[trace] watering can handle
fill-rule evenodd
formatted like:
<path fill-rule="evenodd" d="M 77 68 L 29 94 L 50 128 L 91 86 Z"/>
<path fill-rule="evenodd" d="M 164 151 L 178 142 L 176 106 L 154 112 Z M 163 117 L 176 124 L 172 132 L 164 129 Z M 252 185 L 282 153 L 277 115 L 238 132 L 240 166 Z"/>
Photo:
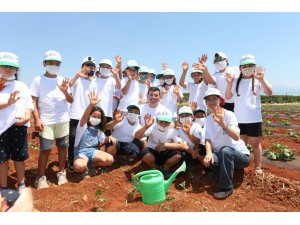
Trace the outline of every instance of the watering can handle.
<path fill-rule="evenodd" d="M 160 175 L 161 173 L 160 171 L 156 170 L 146 170 L 148 171 L 143 171 L 139 173 L 134 176 L 132 181 L 133 181 L 135 187 L 141 192 L 140 188 L 140 184 L 137 182 L 138 178 L 144 175 L 152 174 L 156 174 Z"/>

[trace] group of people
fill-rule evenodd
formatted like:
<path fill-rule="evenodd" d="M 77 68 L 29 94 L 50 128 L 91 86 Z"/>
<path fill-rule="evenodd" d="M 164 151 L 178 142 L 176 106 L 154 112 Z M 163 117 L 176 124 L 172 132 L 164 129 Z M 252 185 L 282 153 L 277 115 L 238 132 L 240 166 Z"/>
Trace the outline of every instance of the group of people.
<path fill-rule="evenodd" d="M 171 170 L 182 161 L 201 163 L 209 172 L 214 171 L 219 177 L 218 190 L 213 196 L 218 199 L 226 199 L 233 191 L 233 169 L 242 169 L 249 165 L 249 151 L 245 144 L 251 144 L 254 150 L 254 157 L 256 172 L 261 174 L 262 152 L 261 142 L 262 134 L 262 120 L 260 94 L 262 90 L 267 96 L 272 94 L 271 86 L 264 77 L 264 68 L 256 66 L 254 55 L 241 56 L 239 67 L 229 67 L 229 60 L 223 52 L 217 52 L 214 56 L 215 73 L 210 73 L 206 64 L 208 57 L 203 53 L 198 62 L 193 64 L 191 74 L 192 82 L 185 83 L 189 63 L 182 63 L 182 73 L 178 86 L 175 73 L 166 63 L 162 63 L 162 69 L 159 74 L 145 66 L 140 67 L 136 60 L 129 60 L 122 71 L 122 56 L 116 56 L 116 66 L 108 59 L 102 59 L 98 65 L 91 55 L 84 58 L 77 73 L 70 80 L 58 75 L 62 61 L 60 53 L 52 50 L 46 52 L 43 61 L 45 72 L 33 80 L 29 89 L 18 77 L 19 62 L 17 55 L 9 52 L 0 52 L 0 186 L 2 190 L 7 188 L 8 161 L 13 159 L 17 177 L 17 190 L 25 189 L 25 160 L 29 158 L 28 151 L 27 129 L 30 125 L 31 113 L 33 117 L 35 130 L 39 132 L 40 148 L 38 163 L 38 174 L 34 184 L 37 189 L 48 187 L 46 172 L 49 154 L 55 141 L 58 152 L 59 173 L 57 173 L 58 185 L 67 184 L 66 163 L 69 171 L 89 175 L 97 170 L 111 167 L 117 154 L 126 162 L 133 162 L 140 159 L 150 168 L 160 169 L 167 179 L 171 174 Z M 183 102 L 182 88 L 189 93 L 188 105 L 178 108 L 178 104 Z"/>

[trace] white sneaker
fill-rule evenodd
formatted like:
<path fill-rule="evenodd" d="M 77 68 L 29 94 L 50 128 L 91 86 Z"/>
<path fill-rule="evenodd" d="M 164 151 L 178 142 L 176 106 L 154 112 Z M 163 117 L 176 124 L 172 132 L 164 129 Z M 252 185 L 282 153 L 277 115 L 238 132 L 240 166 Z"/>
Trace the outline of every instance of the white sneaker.
<path fill-rule="evenodd" d="M 68 181 L 66 177 L 66 171 L 64 170 L 65 171 L 61 171 L 57 173 L 58 183 L 58 185 L 62 185 L 63 184 L 68 183 Z"/>
<path fill-rule="evenodd" d="M 46 176 L 42 176 L 42 177 L 36 179 L 34 183 L 36 189 L 39 189 L 48 188 L 49 186 L 47 182 L 47 180 Z"/>

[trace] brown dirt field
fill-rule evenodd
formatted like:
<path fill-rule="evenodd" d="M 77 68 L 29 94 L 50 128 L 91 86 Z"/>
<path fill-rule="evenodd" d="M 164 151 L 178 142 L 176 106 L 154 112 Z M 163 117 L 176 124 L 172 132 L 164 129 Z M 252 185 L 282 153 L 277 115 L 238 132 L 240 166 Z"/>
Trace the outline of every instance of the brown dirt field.
<path fill-rule="evenodd" d="M 262 166 L 265 172 L 263 175 L 256 175 L 253 170 L 254 166 L 253 162 L 243 171 L 236 171 L 234 177 L 234 192 L 226 201 L 215 200 L 212 195 L 216 189 L 216 178 L 212 179 L 208 179 L 204 174 L 203 167 L 198 164 L 189 168 L 185 174 L 181 174 L 172 184 L 167 195 L 167 200 L 159 204 L 153 205 L 146 205 L 142 203 L 141 196 L 137 191 L 133 192 L 133 185 L 131 180 L 134 175 L 139 172 L 146 169 L 139 161 L 131 165 L 123 165 L 119 162 L 115 163 L 111 171 L 99 174 L 93 177 L 82 180 L 74 173 L 67 173 L 69 183 L 61 186 L 56 186 L 56 173 L 58 169 L 57 156 L 57 151 L 54 147 L 50 156 L 48 167 L 46 173 L 51 188 L 33 191 L 36 206 L 40 211 L 49 212 L 87 212 L 94 211 L 117 212 L 146 212 L 150 211 L 157 212 L 229 212 L 233 211 L 242 212 L 256 212 L 260 211 L 267 212 L 273 212 L 300 211 L 300 171 L 286 168 L 267 163 Z M 26 185 L 32 187 L 37 173 L 37 167 L 39 151 L 33 148 L 38 145 L 38 138 L 32 140 L 29 134 L 30 152 L 30 157 L 26 162 Z M 300 156 L 300 143 L 299 139 L 280 136 L 281 137 L 269 135 L 264 138 L 263 145 L 263 149 L 272 146 L 274 142 L 294 148 L 298 156 Z M 9 186 L 14 187 L 16 181 L 14 168 L 12 163 L 10 163 L 9 176 Z M 278 133 L 288 133 L 284 128 L 271 128 Z M 102 199 L 95 198 L 95 192 L 100 189 L 102 192 Z M 33 130 L 31 127 L 29 133 Z M 185 185 L 179 185 L 185 182 Z"/>

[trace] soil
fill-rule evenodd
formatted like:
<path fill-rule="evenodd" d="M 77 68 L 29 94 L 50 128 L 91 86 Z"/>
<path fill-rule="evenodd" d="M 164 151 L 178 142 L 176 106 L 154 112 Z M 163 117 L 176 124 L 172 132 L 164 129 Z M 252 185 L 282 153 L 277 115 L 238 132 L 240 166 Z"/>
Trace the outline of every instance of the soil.
<path fill-rule="evenodd" d="M 143 204 L 140 193 L 133 188 L 132 178 L 136 173 L 147 169 L 140 161 L 129 165 L 123 165 L 118 159 L 110 171 L 100 173 L 93 177 L 81 179 L 78 174 L 67 172 L 69 183 L 58 187 L 57 185 L 56 172 L 58 171 L 57 154 L 57 149 L 53 148 L 50 155 L 48 167 L 46 173 L 50 188 L 38 190 L 33 189 L 34 198 L 36 207 L 41 211 L 47 212 L 51 211 L 58 212 L 85 212 L 96 211 L 115 212 L 130 211 L 141 212 L 153 211 L 156 212 L 177 212 L 181 211 L 200 212 L 214 212 L 218 211 L 223 212 L 235 211 L 242 212 L 246 211 L 251 212 L 296 211 L 300 211 L 300 170 L 287 168 L 284 163 L 277 165 L 265 160 L 263 166 L 264 174 L 255 174 L 253 160 L 251 162 L 249 167 L 244 170 L 235 171 L 234 178 L 234 191 L 232 195 L 224 201 L 216 200 L 212 197 L 216 187 L 217 181 L 216 177 L 209 177 L 204 174 L 204 168 L 199 164 L 195 164 L 189 167 L 185 174 L 180 174 L 172 184 L 168 191 L 166 200 L 160 204 L 150 205 Z M 33 187 L 37 172 L 37 167 L 39 153 L 38 148 L 38 139 L 31 139 L 32 127 L 29 131 L 30 158 L 26 162 L 26 186 Z M 263 138 L 263 149 L 271 146 L 275 143 L 286 145 L 292 148 L 296 151 L 296 155 L 300 157 L 300 142 L 299 138 L 291 138 L 283 135 L 279 136 L 275 135 L 268 135 Z M 14 187 L 16 181 L 13 163 L 10 163 L 9 174 L 9 186 Z M 274 133 L 281 134 L 287 134 L 287 129 L 283 128 L 270 128 Z M 102 194 L 96 198 L 95 192 L 101 190 Z"/>

